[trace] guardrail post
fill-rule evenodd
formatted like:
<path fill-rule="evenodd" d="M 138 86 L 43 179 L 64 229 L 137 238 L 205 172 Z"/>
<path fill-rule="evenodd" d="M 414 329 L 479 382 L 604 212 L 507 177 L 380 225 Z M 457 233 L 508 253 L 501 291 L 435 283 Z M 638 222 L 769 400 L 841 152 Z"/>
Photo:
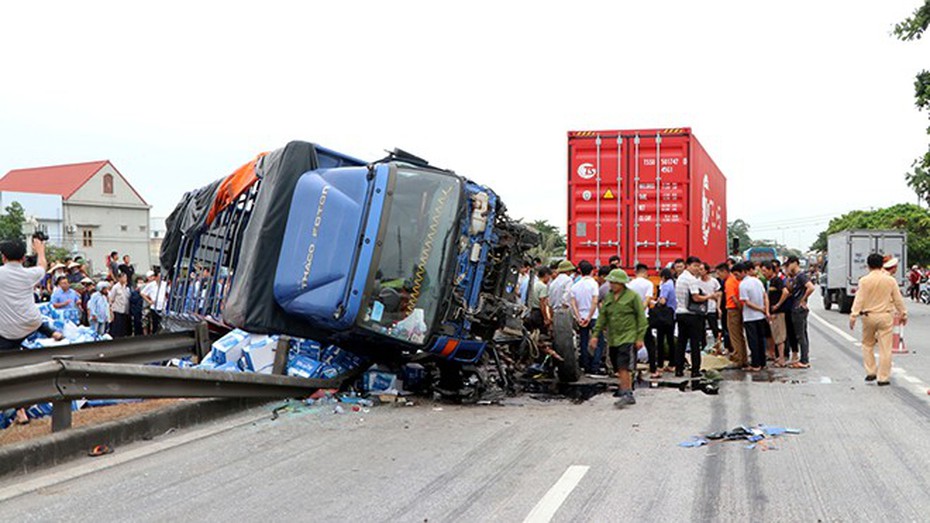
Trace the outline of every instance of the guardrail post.
<path fill-rule="evenodd" d="M 275 349 L 275 358 L 272 372 L 276 375 L 285 375 L 287 370 L 287 366 L 290 347 L 290 337 L 281 335 Z"/>
<path fill-rule="evenodd" d="M 52 433 L 63 431 L 72 428 L 72 401 L 68 400 L 64 400 L 62 401 L 56 401 L 52 403 Z"/>
<path fill-rule="evenodd" d="M 206 322 L 199 322 L 195 328 L 196 355 L 197 359 L 196 363 L 201 363 L 204 357 L 208 354 L 211 349 L 211 345 L 208 326 Z"/>

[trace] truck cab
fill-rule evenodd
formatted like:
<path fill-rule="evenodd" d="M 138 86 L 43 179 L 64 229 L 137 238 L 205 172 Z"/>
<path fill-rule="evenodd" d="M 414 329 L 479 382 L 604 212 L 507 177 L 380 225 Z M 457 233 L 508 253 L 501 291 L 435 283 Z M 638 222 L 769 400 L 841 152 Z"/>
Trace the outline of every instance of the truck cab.
<path fill-rule="evenodd" d="M 535 232 L 508 218 L 503 204 L 495 191 L 398 149 L 376 162 L 367 162 L 305 142 L 293 142 L 283 149 L 262 155 L 223 180 L 187 194 L 170 218 L 161 258 L 162 266 L 170 269 L 171 287 L 167 325 L 176 327 L 206 319 L 220 328 L 237 327 L 252 333 L 285 334 L 334 344 L 378 361 L 426 353 L 463 363 L 478 361 L 499 330 L 518 319 L 522 311 L 517 289 L 518 269 L 527 258 L 527 251 L 539 241 Z"/>

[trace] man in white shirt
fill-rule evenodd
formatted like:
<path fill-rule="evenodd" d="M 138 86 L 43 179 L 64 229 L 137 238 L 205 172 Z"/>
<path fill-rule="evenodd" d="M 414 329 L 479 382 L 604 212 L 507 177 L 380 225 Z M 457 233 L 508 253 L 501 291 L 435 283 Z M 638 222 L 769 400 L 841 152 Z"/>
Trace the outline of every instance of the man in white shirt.
<path fill-rule="evenodd" d="M 581 278 L 571 287 L 570 298 L 570 307 L 578 327 L 580 354 L 580 366 L 587 374 L 597 374 L 600 370 L 603 354 L 598 344 L 593 355 L 589 351 L 590 334 L 598 315 L 598 297 L 599 285 L 592 275 L 594 268 L 590 262 L 584 260 L 579 263 L 578 268 Z"/>
<path fill-rule="evenodd" d="M 746 266 L 747 262 L 743 262 L 744 275 L 740 281 L 739 290 L 739 299 L 743 306 L 742 311 L 743 321 L 747 344 L 750 351 L 750 366 L 747 370 L 756 372 L 764 368 L 766 363 L 765 344 L 765 322 L 770 318 L 768 298 L 763 285 L 759 279 L 755 277 L 751 266 Z"/>
<path fill-rule="evenodd" d="M 558 275 L 549 284 L 549 302 L 550 306 L 554 312 L 570 306 L 570 292 L 573 281 L 570 274 L 577 270 L 570 260 L 564 260 L 559 263 L 557 270 Z"/>
<path fill-rule="evenodd" d="M 713 337 L 715 343 L 721 340 L 721 334 L 718 315 L 718 308 L 721 297 L 721 286 L 719 282 L 713 274 L 709 263 L 704 263 L 699 278 L 700 280 L 699 284 L 705 296 L 711 296 L 707 303 L 707 311 L 705 317 L 707 326 L 710 327 Z M 706 347 L 706 330 L 702 334 L 703 345 Z"/>
<path fill-rule="evenodd" d="M 630 282 L 627 287 L 635 291 L 640 297 L 642 301 L 644 310 L 648 321 L 649 311 L 653 303 L 655 294 L 655 285 L 652 281 L 648 279 L 648 266 L 641 263 L 636 265 L 635 270 L 635 276 Z M 647 328 L 644 338 L 644 344 L 647 352 L 651 376 L 654 379 L 661 378 L 661 374 L 658 370 L 657 364 L 656 341 L 651 328 Z"/>
<path fill-rule="evenodd" d="M 42 317 L 34 298 L 34 289 L 44 277 L 47 263 L 45 255 L 45 244 L 40 240 L 33 237 L 32 244 L 37 257 L 36 267 L 24 268 L 23 264 L 26 254 L 26 247 L 22 241 L 15 240 L 0 242 L 0 253 L 3 263 L 0 267 L 0 350 L 19 350 L 23 340 L 37 331 L 47 337 L 51 337 L 57 340 L 61 339 L 61 334 L 53 331 L 42 322 Z"/>
<path fill-rule="evenodd" d="M 702 343 L 706 310 L 706 303 L 711 297 L 703 294 L 698 276 L 703 269 L 703 264 L 699 258 L 692 256 L 685 259 L 685 268 L 678 277 L 675 284 L 676 302 L 677 302 L 676 317 L 678 329 L 678 337 L 675 357 L 676 377 L 684 377 L 686 347 L 690 345 L 692 386 L 697 389 L 700 376 Z"/>
<path fill-rule="evenodd" d="M 159 271 L 148 271 L 147 276 L 148 281 L 141 291 L 141 295 L 149 306 L 149 317 L 152 334 L 158 333 L 162 317 L 167 304 L 167 295 L 166 291 L 167 285 L 162 279 Z"/>
<path fill-rule="evenodd" d="M 3 264 L 0 268 L 0 352 L 16 350 L 20 350 L 23 340 L 38 331 L 43 335 L 60 341 L 62 334 L 54 331 L 44 323 L 34 298 L 34 289 L 44 277 L 47 265 L 44 242 L 34 237 L 31 242 L 37 257 L 36 266 L 28 268 L 22 266 L 27 252 L 24 242 L 17 240 L 11 240 L 0 243 L 0 254 Z M 29 422 L 24 409 L 19 407 L 16 412 L 16 424 L 25 424 Z"/>

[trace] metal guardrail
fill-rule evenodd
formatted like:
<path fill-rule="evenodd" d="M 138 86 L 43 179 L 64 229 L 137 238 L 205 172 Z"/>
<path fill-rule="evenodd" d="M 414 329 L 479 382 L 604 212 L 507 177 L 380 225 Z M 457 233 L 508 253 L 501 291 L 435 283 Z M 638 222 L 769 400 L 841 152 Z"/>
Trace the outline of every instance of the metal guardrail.
<path fill-rule="evenodd" d="M 5 369 L 33 365 L 58 359 L 68 359 L 79 361 L 116 362 L 123 363 L 148 363 L 168 360 L 179 357 L 196 356 L 200 359 L 209 351 L 210 344 L 206 324 L 198 326 L 196 330 L 152 335 L 37 349 L 0 353 L 0 369 Z"/>
<path fill-rule="evenodd" d="M 244 373 L 167 367 L 137 364 L 164 360 L 192 354 L 201 358 L 209 349 L 210 345 L 206 324 L 202 324 L 194 331 L 65 346 L 54 348 L 29 350 L 0 355 L 0 409 L 25 406 L 47 402 L 53 402 L 52 427 L 53 433 L 71 427 L 71 401 L 78 399 L 233 398 L 281 398 L 306 396 L 321 388 L 339 388 L 348 377 L 329 379 L 307 379 L 283 375 L 286 369 L 289 339 L 283 336 L 279 339 L 273 374 Z"/>
<path fill-rule="evenodd" d="M 279 398 L 307 396 L 320 388 L 339 388 L 345 378 L 325 379 L 310 379 L 276 375 L 173 368 L 159 366 L 57 360 L 38 364 L 0 370 L 0 409 L 49 402 L 53 402 L 52 428 L 54 433 L 71 427 L 71 401 L 76 399 L 175 398 Z"/>
<path fill-rule="evenodd" d="M 58 360 L 19 368 L 0 370 L 0 409 L 46 402 L 69 402 L 76 399 L 171 398 L 277 398 L 307 395 L 320 388 L 335 388 L 341 384 L 342 379 L 310 379 L 254 373 L 239 373 L 194 369 L 181 369 L 155 366 Z"/>

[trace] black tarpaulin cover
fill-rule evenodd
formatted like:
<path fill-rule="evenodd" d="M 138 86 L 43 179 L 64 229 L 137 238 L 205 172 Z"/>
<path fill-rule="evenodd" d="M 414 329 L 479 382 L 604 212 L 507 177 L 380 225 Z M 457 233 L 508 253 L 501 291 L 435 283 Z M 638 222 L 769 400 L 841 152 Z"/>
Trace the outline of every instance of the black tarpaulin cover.
<path fill-rule="evenodd" d="M 322 334 L 302 320 L 289 315 L 277 304 L 273 294 L 273 287 L 278 258 L 295 187 L 301 175 L 318 167 L 319 163 L 314 145 L 306 142 L 293 141 L 283 148 L 272 152 L 258 160 L 255 170 L 262 183 L 250 220 L 244 232 L 238 263 L 234 270 L 233 281 L 223 312 L 224 321 L 249 332 L 271 334 L 282 333 L 317 340 Z"/>

